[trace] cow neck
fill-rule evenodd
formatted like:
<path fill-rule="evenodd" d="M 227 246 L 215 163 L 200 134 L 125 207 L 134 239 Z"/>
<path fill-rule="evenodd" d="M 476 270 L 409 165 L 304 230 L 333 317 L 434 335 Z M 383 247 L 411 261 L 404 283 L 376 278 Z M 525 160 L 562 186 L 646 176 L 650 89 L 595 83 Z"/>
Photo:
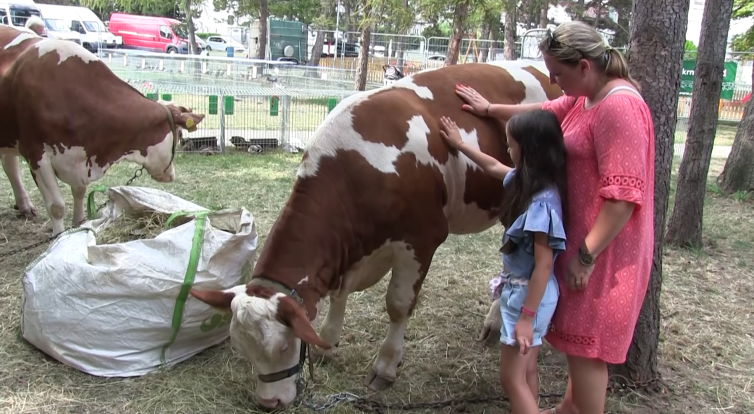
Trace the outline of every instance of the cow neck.
<path fill-rule="evenodd" d="M 305 196 L 301 199 L 295 188 L 292 197 L 271 229 L 256 265 L 250 283 L 266 283 L 276 291 L 288 295 L 293 291 L 299 296 L 310 320 L 315 320 L 317 313 L 316 305 L 330 290 L 343 255 L 342 239 L 336 236 L 332 228 L 323 231 L 322 225 L 332 224 L 326 217 L 332 212 L 324 212 L 318 207 L 328 204 L 312 201 L 311 197 Z"/>

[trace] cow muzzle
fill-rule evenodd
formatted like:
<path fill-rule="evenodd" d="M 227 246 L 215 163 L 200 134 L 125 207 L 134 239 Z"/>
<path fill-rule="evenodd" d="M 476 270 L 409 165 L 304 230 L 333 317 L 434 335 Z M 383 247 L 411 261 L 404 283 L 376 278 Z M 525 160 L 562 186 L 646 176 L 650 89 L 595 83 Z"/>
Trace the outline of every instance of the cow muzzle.
<path fill-rule="evenodd" d="M 300 349 L 299 360 L 297 364 L 290 368 L 269 374 L 258 374 L 257 392 L 260 405 L 266 409 L 275 409 L 288 407 L 305 388 L 305 381 L 303 375 L 303 370 L 309 347 L 307 343 L 300 341 Z M 310 363 L 310 370 L 313 368 Z"/>
<path fill-rule="evenodd" d="M 174 181 L 175 177 L 175 170 L 172 164 L 164 171 L 155 174 L 150 172 L 150 176 L 156 181 L 162 183 L 169 183 Z"/>

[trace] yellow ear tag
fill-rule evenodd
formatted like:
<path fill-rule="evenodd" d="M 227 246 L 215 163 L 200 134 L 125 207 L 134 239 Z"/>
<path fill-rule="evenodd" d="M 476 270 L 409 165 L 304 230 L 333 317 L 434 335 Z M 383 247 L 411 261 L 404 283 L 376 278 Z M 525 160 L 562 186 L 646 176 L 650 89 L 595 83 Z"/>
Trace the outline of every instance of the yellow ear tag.
<path fill-rule="evenodd" d="M 188 118 L 186 121 L 186 125 L 187 129 L 189 132 L 193 132 L 197 130 L 194 120 L 192 118 Z"/>

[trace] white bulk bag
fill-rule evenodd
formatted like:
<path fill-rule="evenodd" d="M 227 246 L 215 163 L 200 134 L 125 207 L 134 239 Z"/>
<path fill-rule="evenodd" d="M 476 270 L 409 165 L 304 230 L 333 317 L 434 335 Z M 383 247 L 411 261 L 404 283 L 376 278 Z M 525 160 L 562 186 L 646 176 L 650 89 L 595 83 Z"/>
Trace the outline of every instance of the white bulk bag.
<path fill-rule="evenodd" d="M 200 285 L 204 289 L 221 289 L 244 283 L 250 276 L 256 257 L 258 238 L 252 214 L 245 209 L 211 211 L 163 191 L 144 187 L 121 186 L 98 189 L 108 196 L 108 204 L 96 219 L 61 234 L 44 253 L 28 266 L 23 277 L 24 295 L 22 322 L 22 337 L 57 360 L 92 375 L 125 377 L 143 375 L 164 366 L 171 366 L 225 340 L 229 335 L 229 316 L 190 296 L 191 285 Z M 103 230 L 118 215 L 140 211 L 174 214 L 186 222 L 162 232 L 156 238 L 96 246 L 96 232 Z M 90 207 L 94 201 L 90 193 Z"/>

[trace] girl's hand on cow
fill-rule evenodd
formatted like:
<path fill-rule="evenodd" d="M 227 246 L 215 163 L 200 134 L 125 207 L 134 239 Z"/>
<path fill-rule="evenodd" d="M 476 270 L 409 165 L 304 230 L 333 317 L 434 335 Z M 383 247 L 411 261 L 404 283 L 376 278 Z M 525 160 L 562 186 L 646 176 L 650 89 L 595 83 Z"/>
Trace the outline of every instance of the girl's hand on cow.
<path fill-rule="evenodd" d="M 456 92 L 459 97 L 467 103 L 462 106 L 462 109 L 479 116 L 487 116 L 489 113 L 490 102 L 483 97 L 475 90 L 469 86 L 461 85 L 456 85 Z"/>
<path fill-rule="evenodd" d="M 441 124 L 440 136 L 452 147 L 457 149 L 462 142 L 459 130 L 455 122 L 446 116 L 440 118 Z"/>

